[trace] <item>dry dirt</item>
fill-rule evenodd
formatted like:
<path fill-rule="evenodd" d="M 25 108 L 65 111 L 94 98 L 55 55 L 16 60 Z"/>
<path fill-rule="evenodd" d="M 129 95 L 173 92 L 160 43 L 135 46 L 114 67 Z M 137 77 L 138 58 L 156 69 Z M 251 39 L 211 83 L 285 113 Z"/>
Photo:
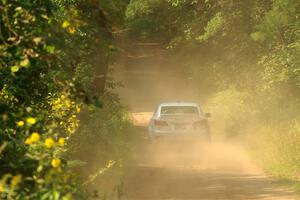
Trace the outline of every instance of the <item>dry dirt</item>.
<path fill-rule="evenodd" d="M 210 144 L 205 144 L 193 139 L 184 141 L 178 140 L 163 140 L 149 144 L 146 139 L 138 145 L 133 157 L 133 161 L 132 165 L 128 166 L 124 183 L 123 199 L 134 200 L 228 200 L 289 200 L 296 199 L 295 193 L 281 185 L 276 181 L 266 176 L 251 160 L 241 146 L 229 144 L 213 142 Z M 133 115 L 134 120 L 137 125 L 145 125 L 150 115 L 149 113 L 137 113 Z M 140 134 L 146 135 L 146 128 L 140 128 Z"/>

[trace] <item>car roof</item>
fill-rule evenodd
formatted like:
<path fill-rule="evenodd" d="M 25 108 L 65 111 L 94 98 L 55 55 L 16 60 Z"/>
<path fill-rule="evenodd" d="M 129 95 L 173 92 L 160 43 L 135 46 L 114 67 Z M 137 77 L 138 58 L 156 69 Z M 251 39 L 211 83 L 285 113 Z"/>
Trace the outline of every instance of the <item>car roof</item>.
<path fill-rule="evenodd" d="M 172 101 L 168 102 L 163 102 L 158 105 L 161 106 L 193 106 L 198 107 L 199 105 L 198 103 L 192 102 L 176 101 Z"/>

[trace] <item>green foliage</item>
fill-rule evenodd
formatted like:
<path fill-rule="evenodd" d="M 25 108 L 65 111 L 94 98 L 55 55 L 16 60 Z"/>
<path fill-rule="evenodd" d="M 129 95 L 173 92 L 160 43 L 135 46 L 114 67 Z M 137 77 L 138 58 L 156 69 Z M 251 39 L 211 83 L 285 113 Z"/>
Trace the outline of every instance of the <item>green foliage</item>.
<path fill-rule="evenodd" d="M 64 141 L 77 125 L 76 110 L 79 106 L 70 90 L 73 89 L 71 82 L 64 78 L 64 70 L 60 69 L 59 54 L 51 40 L 52 36 L 49 26 L 56 27 L 52 13 L 54 4 L 50 1 L 35 1 L 29 4 L 24 2 L 14 1 L 2 1 L 1 10 L 1 43 L 0 47 L 1 51 L 0 58 L 1 65 L 0 72 L 0 91 L 1 96 L 0 111 L 1 118 L 0 139 L 3 148 L 0 160 L 1 165 L 0 176 L 2 178 L 0 196 L 5 199 L 57 199 L 83 198 L 83 193 L 77 189 L 76 178 L 72 174 L 63 155 L 66 149 Z M 60 84 L 66 85 L 62 88 Z M 65 124 L 61 124 L 64 120 Z M 65 178 L 60 174 L 64 174 Z"/>
<path fill-rule="evenodd" d="M 127 8 L 126 13 L 126 17 L 129 19 L 131 19 L 137 16 L 144 15 L 146 15 L 150 13 L 150 7 L 152 3 L 151 1 L 130 1 L 130 5 Z"/>
<path fill-rule="evenodd" d="M 204 34 L 197 37 L 196 36 L 196 40 L 202 41 L 206 41 L 207 40 L 211 37 L 213 36 L 221 29 L 224 22 L 224 20 L 221 13 L 219 12 L 217 13 L 216 13 L 214 17 L 210 20 L 205 28 L 204 27 L 205 32 Z"/>
<path fill-rule="evenodd" d="M 214 127 L 214 133 L 219 137 L 223 137 L 232 139 L 241 135 L 245 132 L 245 128 L 251 124 L 253 124 L 253 120 L 255 117 L 255 111 L 249 106 L 249 102 L 250 96 L 246 92 L 242 92 L 232 87 L 228 89 L 217 93 L 211 98 L 209 102 L 206 106 L 208 110 L 212 112 L 214 116 L 214 123 L 212 127 Z"/>
<path fill-rule="evenodd" d="M 134 129 L 126 109 L 121 105 L 120 105 L 116 96 L 110 93 L 105 93 L 103 100 L 103 108 L 100 110 L 92 106 L 90 107 L 88 111 L 82 113 L 82 124 L 77 131 L 77 134 L 72 135 L 71 140 L 70 152 L 72 152 L 71 157 L 78 159 L 86 163 L 86 164 L 81 167 L 77 167 L 77 169 L 85 180 L 89 191 L 97 190 L 100 196 L 109 195 L 107 196 L 116 195 L 116 187 L 122 183 L 122 166 L 130 150 L 130 146 Z M 108 162 L 114 162 L 114 167 L 106 169 Z M 105 185 L 105 187 L 98 187 L 101 185 Z"/>
<path fill-rule="evenodd" d="M 129 4 L 126 11 L 127 25 L 131 31 L 131 35 L 138 35 L 142 33 L 151 34 L 151 37 L 164 41 L 170 41 L 173 37 L 179 33 L 183 32 L 188 28 L 184 25 L 195 16 L 195 12 L 194 9 L 196 5 L 195 1 L 172 1 L 174 0 L 166 1 L 158 0 L 150 1 L 146 0 L 140 1 L 131 0 Z M 178 13 L 186 13 L 180 16 Z"/>
<path fill-rule="evenodd" d="M 285 45 L 295 39 L 295 35 L 294 31 L 299 29 L 299 1 L 290 0 L 277 0 L 274 1 L 270 10 L 266 12 L 262 22 L 258 24 L 258 28 L 260 32 L 266 35 L 266 37 L 271 44 L 277 44 L 281 43 Z"/>
<path fill-rule="evenodd" d="M 74 167 L 68 155 L 72 138 L 79 126 L 79 113 L 85 108 L 84 104 L 100 105 L 99 96 L 103 91 L 109 62 L 113 54 L 113 50 L 110 25 L 98 1 L 64 0 L 35 0 L 31 1 L 1 0 L 0 5 L 0 166 L 0 199 L 62 199 L 66 200 L 75 199 L 84 199 L 88 197 L 82 186 L 78 176 L 74 172 Z M 120 11 L 110 6 L 115 5 L 103 0 L 106 10 Z M 113 18 L 118 13 L 110 13 Z M 124 5 L 125 1 L 119 1 Z M 113 120 L 113 124 L 119 122 Z M 108 137 L 100 139 L 108 140 Z"/>

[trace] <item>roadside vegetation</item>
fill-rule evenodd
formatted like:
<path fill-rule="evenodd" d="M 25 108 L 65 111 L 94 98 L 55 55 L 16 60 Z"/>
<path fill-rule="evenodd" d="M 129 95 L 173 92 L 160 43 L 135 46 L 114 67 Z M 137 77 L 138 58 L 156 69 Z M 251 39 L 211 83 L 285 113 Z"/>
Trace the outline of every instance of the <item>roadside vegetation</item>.
<path fill-rule="evenodd" d="M 95 197 L 101 200 L 105 195 L 101 188 L 97 195 L 90 193 L 90 186 L 97 177 L 119 168 L 128 148 L 129 139 L 126 135 L 130 132 L 131 125 L 124 108 L 119 104 L 118 98 L 110 92 L 117 84 L 107 76 L 111 62 L 117 52 L 112 40 L 112 26 L 121 26 L 123 17 L 125 1 L 101 1 L 101 6 L 99 1 L 63 0 L 35 0 L 31 1 L 9 0 L 0 0 L 0 7 L 0 178 L 0 199 L 22 200 L 31 199 L 45 199 L 58 200 L 85 199 Z M 81 167 L 85 161 L 85 166 L 91 166 L 95 169 L 85 172 L 90 174 L 76 173 L 82 171 Z M 92 157 L 93 153 L 90 148 L 94 148 L 98 145 L 101 153 Z M 113 185 L 118 185 L 121 181 L 116 179 Z M 102 181 L 111 179 L 108 177 Z"/>
<path fill-rule="evenodd" d="M 268 0 L 264 1 L 256 0 L 251 1 L 217 0 L 196 1 L 192 0 L 157 0 L 153 1 L 139 0 L 132 0 L 128 6 L 126 14 L 131 34 L 150 36 L 154 40 L 161 41 L 179 64 L 187 79 L 197 90 L 199 98 L 202 102 L 207 102 L 207 109 L 213 113 L 214 133 L 216 137 L 224 137 L 228 139 L 241 139 L 245 142 L 268 173 L 290 181 L 299 181 L 300 166 L 299 162 L 300 120 L 300 95 L 300 2 L 296 0 Z"/>

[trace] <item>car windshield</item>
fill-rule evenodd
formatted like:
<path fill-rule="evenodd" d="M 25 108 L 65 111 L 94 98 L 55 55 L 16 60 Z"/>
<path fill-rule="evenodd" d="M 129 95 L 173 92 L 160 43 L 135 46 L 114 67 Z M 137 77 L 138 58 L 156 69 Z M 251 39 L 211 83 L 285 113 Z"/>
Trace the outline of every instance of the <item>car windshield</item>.
<path fill-rule="evenodd" d="M 161 115 L 199 115 L 199 112 L 197 107 L 193 106 L 164 106 L 162 107 L 161 108 Z"/>

